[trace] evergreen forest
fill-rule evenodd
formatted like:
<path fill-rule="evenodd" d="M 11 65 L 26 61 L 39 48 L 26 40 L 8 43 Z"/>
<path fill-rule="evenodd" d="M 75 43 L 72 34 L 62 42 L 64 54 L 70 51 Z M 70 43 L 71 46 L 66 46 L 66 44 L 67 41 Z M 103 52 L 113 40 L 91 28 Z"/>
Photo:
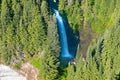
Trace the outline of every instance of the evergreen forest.
<path fill-rule="evenodd" d="M 20 69 L 21 65 L 29 61 L 33 66 L 37 68 L 39 72 L 38 80 L 120 80 L 120 24 L 120 0 L 0 0 L 0 64 L 3 64 L 11 66 L 15 69 Z M 78 43 L 75 59 L 76 64 L 72 64 L 71 65 L 69 61 L 65 66 L 61 65 L 60 55 L 61 49 L 56 19 L 51 7 L 51 1 L 57 2 L 57 8 L 60 14 L 64 20 L 68 22 L 69 26 L 73 32 L 79 40 L 79 45 Z"/>

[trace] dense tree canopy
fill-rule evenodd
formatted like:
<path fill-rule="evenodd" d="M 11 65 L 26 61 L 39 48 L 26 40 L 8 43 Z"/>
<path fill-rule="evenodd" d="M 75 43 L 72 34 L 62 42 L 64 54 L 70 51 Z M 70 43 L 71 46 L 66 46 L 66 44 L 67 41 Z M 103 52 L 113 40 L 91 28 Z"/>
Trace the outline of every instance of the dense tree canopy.
<path fill-rule="evenodd" d="M 52 12 L 50 4 L 51 0 L 0 0 L 0 63 L 12 66 L 19 69 L 21 64 L 29 61 L 32 64 L 39 70 L 39 80 L 119 80 L 120 78 L 120 62 L 119 64 L 120 58 L 120 36 L 119 38 L 120 30 L 120 0 L 55 0 L 53 1 L 58 1 L 58 10 L 64 21 L 69 23 L 70 27 L 75 33 L 78 32 L 83 35 L 77 36 L 75 36 L 81 39 L 77 52 L 76 57 L 76 65 L 70 65 L 70 64 L 65 67 L 64 68 L 60 66 L 60 53 L 59 36 L 57 27 L 57 23 L 53 12 Z M 82 49 L 85 48 L 86 56 L 84 59 L 82 55 Z M 88 45 L 84 47 L 82 45 Z M 86 41 L 84 40 L 87 39 Z"/>

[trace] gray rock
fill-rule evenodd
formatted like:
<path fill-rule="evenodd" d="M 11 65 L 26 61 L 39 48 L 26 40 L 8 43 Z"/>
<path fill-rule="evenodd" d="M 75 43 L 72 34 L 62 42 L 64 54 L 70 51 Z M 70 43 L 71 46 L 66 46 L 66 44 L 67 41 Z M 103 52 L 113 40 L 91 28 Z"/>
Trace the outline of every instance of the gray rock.
<path fill-rule="evenodd" d="M 2 64 L 0 64 L 0 80 L 26 80 L 26 78 L 18 73 L 16 73 L 18 72 L 14 70 L 8 66 L 6 66 Z"/>

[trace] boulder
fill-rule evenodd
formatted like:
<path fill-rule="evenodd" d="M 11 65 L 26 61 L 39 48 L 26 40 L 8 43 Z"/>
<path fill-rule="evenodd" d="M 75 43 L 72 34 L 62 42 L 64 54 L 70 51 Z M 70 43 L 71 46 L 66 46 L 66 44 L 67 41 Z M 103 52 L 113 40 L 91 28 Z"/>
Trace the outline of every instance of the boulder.
<path fill-rule="evenodd" d="M 25 65 L 24 63 L 19 71 L 19 73 L 26 77 L 27 80 L 38 80 L 38 71 L 34 66 L 29 63 L 25 63 Z"/>
<path fill-rule="evenodd" d="M 1 64 L 0 65 L 0 80 L 26 80 L 26 78 L 18 73 L 17 72 L 17 71 L 13 69 L 8 66 Z"/>

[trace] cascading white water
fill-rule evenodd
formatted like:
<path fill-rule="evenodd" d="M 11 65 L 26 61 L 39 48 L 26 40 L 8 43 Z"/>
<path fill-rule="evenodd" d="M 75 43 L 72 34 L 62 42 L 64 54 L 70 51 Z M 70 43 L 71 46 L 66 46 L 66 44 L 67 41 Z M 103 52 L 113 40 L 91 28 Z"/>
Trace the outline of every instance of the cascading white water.
<path fill-rule="evenodd" d="M 61 57 L 66 58 L 71 58 L 69 59 L 73 58 L 72 54 L 71 56 L 68 49 L 68 45 L 66 33 L 64 24 L 62 18 L 59 13 L 58 10 L 54 9 L 53 10 L 55 14 L 58 26 L 59 33 L 60 39 L 61 53 Z"/>

